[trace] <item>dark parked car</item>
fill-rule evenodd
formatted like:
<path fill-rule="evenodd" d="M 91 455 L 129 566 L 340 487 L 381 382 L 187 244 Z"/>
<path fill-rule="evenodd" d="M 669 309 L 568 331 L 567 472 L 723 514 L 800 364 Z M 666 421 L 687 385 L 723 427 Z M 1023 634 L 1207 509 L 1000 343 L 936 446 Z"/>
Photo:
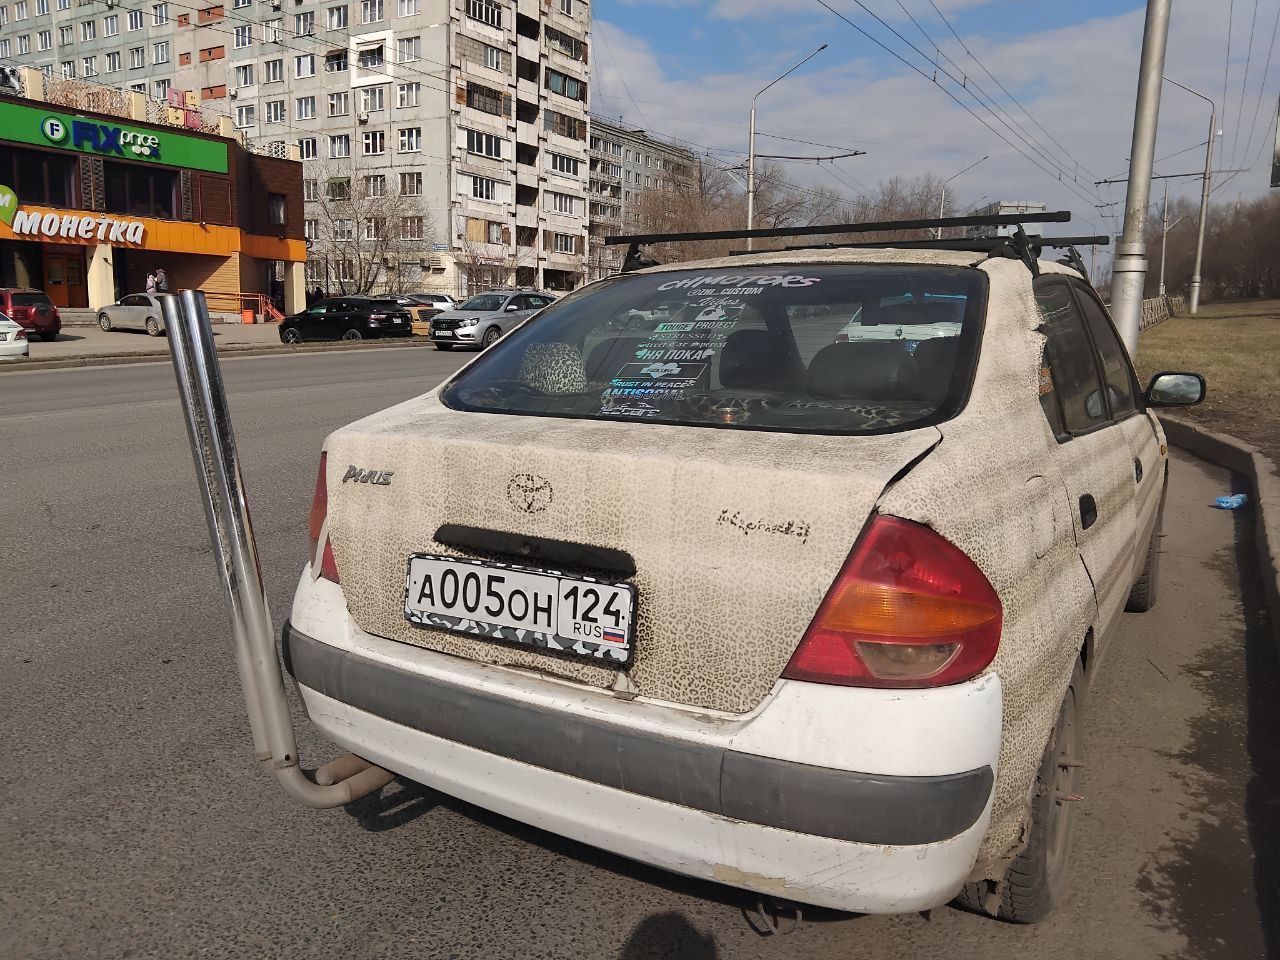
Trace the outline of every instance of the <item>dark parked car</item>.
<path fill-rule="evenodd" d="M 351 340 L 374 339 L 386 336 L 407 337 L 412 335 L 410 312 L 393 299 L 372 298 L 365 295 L 327 298 L 316 303 L 303 312 L 286 317 L 280 324 L 279 335 L 283 343 L 299 343 L 305 340 Z"/>
<path fill-rule="evenodd" d="M 61 322 L 58 309 L 43 291 L 27 288 L 0 288 L 0 314 L 7 316 L 24 328 L 29 335 L 36 334 L 46 341 L 56 341 L 61 328 Z"/>

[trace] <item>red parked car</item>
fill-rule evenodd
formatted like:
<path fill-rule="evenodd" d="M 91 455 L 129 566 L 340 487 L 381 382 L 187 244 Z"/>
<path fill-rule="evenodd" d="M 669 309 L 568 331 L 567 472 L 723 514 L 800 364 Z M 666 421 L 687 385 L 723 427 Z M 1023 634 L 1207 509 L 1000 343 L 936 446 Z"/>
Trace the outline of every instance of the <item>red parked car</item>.
<path fill-rule="evenodd" d="M 58 309 L 43 291 L 26 288 L 0 288 L 0 314 L 7 316 L 27 330 L 29 336 L 38 335 L 45 341 L 55 341 L 61 329 L 61 321 Z"/>

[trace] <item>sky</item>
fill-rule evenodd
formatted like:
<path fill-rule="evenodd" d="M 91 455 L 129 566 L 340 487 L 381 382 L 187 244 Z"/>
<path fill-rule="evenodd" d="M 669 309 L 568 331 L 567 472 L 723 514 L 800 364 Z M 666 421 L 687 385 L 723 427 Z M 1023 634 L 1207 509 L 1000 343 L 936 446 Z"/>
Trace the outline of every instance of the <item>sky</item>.
<path fill-rule="evenodd" d="M 980 160 L 949 187 L 967 207 L 997 200 L 1039 200 L 1074 211 L 1073 233 L 1120 233 L 1125 185 L 1095 186 L 1095 181 L 1126 175 L 1145 9 L 1133 0 L 824 0 L 917 68 L 907 65 L 814 0 L 594 0 L 591 110 L 684 142 L 728 165 L 745 163 L 750 100 L 756 91 L 825 42 L 829 47 L 758 99 L 758 152 L 826 156 L 856 147 L 867 155 L 821 164 L 787 162 L 793 179 L 854 192 L 895 174 L 951 176 Z M 1216 170 L 1249 166 L 1215 192 L 1214 201 L 1256 197 L 1268 191 L 1280 81 L 1279 0 L 1175 0 L 1164 73 L 1219 102 Z M 1163 85 L 1156 173 L 1202 171 L 1210 104 L 1169 84 Z M 1198 178 L 1170 179 L 1170 198 L 1200 196 Z M 832 148 L 806 145 L 761 134 L 821 142 Z M 948 88 L 973 111 L 967 112 L 945 93 Z"/>

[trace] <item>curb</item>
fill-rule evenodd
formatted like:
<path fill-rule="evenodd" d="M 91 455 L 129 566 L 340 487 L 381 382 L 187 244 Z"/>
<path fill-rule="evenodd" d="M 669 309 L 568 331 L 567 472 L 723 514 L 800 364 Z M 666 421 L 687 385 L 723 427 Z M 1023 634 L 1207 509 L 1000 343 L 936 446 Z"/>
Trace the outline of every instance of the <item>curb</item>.
<path fill-rule="evenodd" d="M 13 360 L 0 364 L 0 374 L 24 371 L 51 370 L 67 368 L 109 366 L 125 364 L 155 362 L 169 362 L 171 356 L 166 352 L 148 352 L 95 355 L 38 360 Z M 233 346 L 217 351 L 220 360 L 248 356 L 285 355 L 337 351 L 356 351 L 430 346 L 430 342 L 425 339 L 421 342 L 412 339 L 358 344 L 344 344 L 336 343 L 295 346 L 279 345 L 240 347 Z"/>
<path fill-rule="evenodd" d="M 1280 477 L 1274 463 L 1256 448 L 1234 437 L 1213 431 L 1179 418 L 1160 416 L 1160 420 L 1169 442 L 1213 464 L 1241 475 L 1248 481 L 1254 515 L 1259 564 L 1274 646 L 1280 657 Z"/>

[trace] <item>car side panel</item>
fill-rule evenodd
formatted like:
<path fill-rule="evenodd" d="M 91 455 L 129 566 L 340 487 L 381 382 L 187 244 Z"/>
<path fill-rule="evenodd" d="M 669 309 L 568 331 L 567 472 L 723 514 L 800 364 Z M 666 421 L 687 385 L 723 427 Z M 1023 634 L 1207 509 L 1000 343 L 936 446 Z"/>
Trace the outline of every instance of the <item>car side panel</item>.
<path fill-rule="evenodd" d="M 1153 417 L 1144 412 L 1124 420 L 1121 425 L 1126 437 L 1134 466 L 1136 528 L 1131 583 L 1140 576 L 1145 563 L 1148 544 L 1156 526 L 1164 485 L 1164 458 L 1160 450 L 1161 440 L 1157 435 Z"/>

